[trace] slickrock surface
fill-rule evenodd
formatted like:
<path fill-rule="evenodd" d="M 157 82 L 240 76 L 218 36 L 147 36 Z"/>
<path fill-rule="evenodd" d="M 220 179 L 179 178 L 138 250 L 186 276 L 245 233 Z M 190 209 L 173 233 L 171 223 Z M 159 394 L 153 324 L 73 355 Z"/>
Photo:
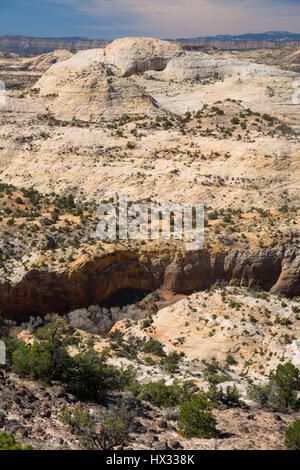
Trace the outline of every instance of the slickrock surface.
<path fill-rule="evenodd" d="M 175 57 L 183 54 L 183 49 L 179 45 L 161 40 L 150 38 L 126 38 L 122 39 L 117 39 L 107 46 L 104 51 L 104 60 L 118 67 L 124 76 L 128 76 L 139 73 L 145 72 L 151 70 L 160 71 L 164 70 L 168 63 Z"/>
<path fill-rule="evenodd" d="M 59 62 L 65 61 L 72 57 L 72 52 L 65 50 L 57 50 L 52 52 L 43 54 L 32 59 L 24 59 L 23 64 L 24 62 L 23 68 L 29 70 L 37 72 L 43 72 L 47 71 L 50 67 Z"/>
<path fill-rule="evenodd" d="M 79 70 L 71 72 L 67 67 L 68 72 L 63 71 L 63 75 L 57 82 L 57 76 L 53 77 L 54 81 L 52 87 L 47 80 L 46 86 L 42 78 L 40 81 L 42 93 L 46 96 L 49 95 L 58 95 L 55 99 L 55 109 L 59 116 L 65 119 L 70 119 L 78 117 L 87 120 L 99 115 L 105 117 L 115 115 L 120 115 L 125 110 L 129 113 L 138 113 L 153 114 L 156 107 L 155 101 L 151 97 L 144 89 L 129 79 L 125 79 L 119 76 L 117 71 L 114 72 L 110 67 L 103 63 L 99 62 Z"/>
<path fill-rule="evenodd" d="M 300 52 L 299 48 L 291 48 L 293 49 L 281 50 L 283 49 L 274 50 L 270 50 L 266 49 L 249 51 L 210 51 L 214 54 L 227 58 L 239 58 L 249 60 L 256 63 L 262 63 L 268 65 L 274 65 L 284 69 L 290 70 L 296 72 L 300 73 Z"/>
<path fill-rule="evenodd" d="M 184 352 L 186 360 L 195 361 L 195 367 L 194 371 L 196 376 L 197 363 L 203 360 L 210 361 L 214 359 L 224 364 L 228 355 L 232 354 L 239 365 L 234 368 L 234 373 L 238 374 L 244 370 L 245 364 L 249 360 L 247 367 L 249 375 L 255 378 L 262 372 L 266 375 L 280 363 L 284 357 L 285 361 L 292 361 L 299 369 L 300 365 L 300 322 L 298 313 L 299 303 L 287 300 L 275 295 L 244 288 L 229 287 L 197 293 L 161 310 L 153 317 L 154 321 L 149 328 L 141 328 L 142 321 L 135 325 L 124 329 L 126 336 L 132 336 L 156 338 L 163 344 L 167 352 L 175 351 Z"/>
<path fill-rule="evenodd" d="M 93 92 L 90 100 L 91 110 L 97 116 L 111 116 L 122 113 L 142 113 L 146 111 L 139 104 L 140 92 L 130 80 L 126 86 L 124 81 L 124 93 L 128 93 L 128 99 L 116 111 L 108 99 L 101 103 L 101 83 L 106 90 L 106 74 L 102 74 L 103 65 L 97 69 L 94 65 L 102 63 L 116 67 L 108 69 L 112 82 L 111 88 L 114 89 L 113 77 L 133 77 L 152 98 L 158 102 L 162 109 L 181 113 L 187 110 L 197 110 L 203 103 L 203 92 L 207 92 L 200 87 L 194 86 L 192 91 L 187 88 L 188 81 L 215 78 L 219 79 L 211 88 L 214 98 L 226 95 L 236 99 L 243 99 L 247 103 L 270 111 L 280 104 L 287 103 L 293 92 L 292 86 L 297 77 L 295 73 L 264 65 L 233 59 L 218 57 L 200 52 L 185 52 L 177 44 L 150 38 L 126 38 L 117 40 L 102 49 L 95 49 L 79 52 L 66 61 L 53 65 L 37 83 L 35 89 L 40 90 L 41 96 L 58 95 L 51 108 L 58 116 L 64 116 L 60 100 L 65 99 L 64 107 L 74 107 L 76 117 L 87 119 L 86 102 L 82 102 L 82 110 L 77 104 L 81 96 Z M 145 75 L 146 80 L 139 79 L 137 74 L 148 72 L 150 76 Z M 169 87 L 167 94 L 164 90 L 164 83 L 170 85 L 170 81 L 176 84 Z M 120 90 L 117 83 L 115 92 L 117 96 Z M 135 96 L 137 97 L 137 103 L 131 103 Z M 152 78 L 156 80 L 153 89 Z M 94 103 L 100 101 L 98 108 Z M 88 74 L 89 80 L 83 80 Z M 271 96 L 267 89 L 272 90 Z"/>

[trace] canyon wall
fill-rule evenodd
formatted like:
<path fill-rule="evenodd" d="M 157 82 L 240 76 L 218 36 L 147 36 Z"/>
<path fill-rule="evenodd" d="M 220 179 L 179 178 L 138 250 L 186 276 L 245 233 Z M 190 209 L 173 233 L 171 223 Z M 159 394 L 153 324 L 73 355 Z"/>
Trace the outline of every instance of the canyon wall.
<path fill-rule="evenodd" d="M 65 272 L 49 272 L 35 269 L 28 272 L 21 281 L 13 285 L 7 282 L 0 285 L 0 309 L 4 317 L 25 321 L 29 315 L 56 312 L 62 313 L 101 302 L 120 289 L 129 288 L 151 291 L 158 289 L 190 295 L 193 291 L 224 285 L 245 286 L 259 286 L 264 290 L 283 293 L 291 297 L 300 295 L 300 256 L 295 249 L 283 248 L 243 252 L 236 250 L 226 252 L 212 253 L 204 250 L 196 252 L 188 252 L 157 248 L 150 250 L 146 248 L 134 250 L 118 249 L 106 255 L 83 256 L 76 260 Z"/>

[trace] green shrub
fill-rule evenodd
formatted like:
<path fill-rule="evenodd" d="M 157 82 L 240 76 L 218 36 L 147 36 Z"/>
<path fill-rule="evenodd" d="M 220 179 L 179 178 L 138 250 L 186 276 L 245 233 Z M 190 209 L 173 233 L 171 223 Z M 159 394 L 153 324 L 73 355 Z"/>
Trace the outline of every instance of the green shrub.
<path fill-rule="evenodd" d="M 298 393 L 300 390 L 300 371 L 291 363 L 290 362 L 283 364 L 279 364 L 276 370 L 270 373 L 268 383 L 262 386 L 257 385 L 253 385 L 249 388 L 248 393 L 249 397 L 258 402 L 263 407 L 271 407 L 279 409 L 290 409 L 296 411 L 300 409 L 300 401 L 297 397 Z"/>
<path fill-rule="evenodd" d="M 129 441 L 129 437 L 126 430 L 124 423 L 116 419 L 112 418 L 108 418 L 102 422 L 100 431 L 98 437 L 100 448 L 104 450 L 109 450 L 116 446 L 125 444 Z"/>
<path fill-rule="evenodd" d="M 153 354 L 159 356 L 164 356 L 165 354 L 163 348 L 163 346 L 158 340 L 154 339 L 150 339 L 144 344 L 143 348 L 143 352 Z"/>
<path fill-rule="evenodd" d="M 107 355 L 106 351 L 99 357 L 95 352 L 91 351 L 80 353 L 71 358 L 68 349 L 68 345 L 78 342 L 71 334 L 65 322 L 60 321 L 52 322 L 37 331 L 36 335 L 36 340 L 32 346 L 19 342 L 12 353 L 12 371 L 22 376 L 27 376 L 34 380 L 38 380 L 46 384 L 50 384 L 54 381 L 59 381 L 64 385 L 65 389 L 83 399 L 92 399 L 111 390 L 121 390 L 133 381 L 135 374 L 132 367 L 122 370 L 106 363 Z"/>
<path fill-rule="evenodd" d="M 162 358 L 160 364 L 170 373 L 174 373 L 177 371 L 179 362 L 180 362 L 181 358 L 181 356 L 175 351 L 171 353 Z"/>
<path fill-rule="evenodd" d="M 72 364 L 66 369 L 65 373 L 64 382 L 68 391 L 84 399 L 91 399 L 96 398 L 99 393 L 105 393 L 111 389 L 118 388 L 117 383 L 117 377 L 118 371 L 114 366 L 110 366 L 104 363 L 93 353 L 80 353 L 73 357 Z M 122 373 L 120 370 L 120 380 Z"/>
<path fill-rule="evenodd" d="M 88 352 L 86 353 L 80 353 L 73 357 L 61 379 L 67 391 L 83 399 L 95 399 L 99 395 L 105 395 L 107 392 L 115 390 L 122 390 L 134 380 L 135 376 L 135 372 L 131 366 L 125 369 L 120 369 L 112 365 L 106 364 L 106 356 L 99 357 L 95 352 Z"/>
<path fill-rule="evenodd" d="M 261 386 L 253 384 L 248 389 L 248 394 L 249 398 L 250 398 L 259 404 L 262 408 L 267 407 L 271 405 L 271 398 L 272 390 L 270 386 L 270 384 L 268 384 Z"/>
<path fill-rule="evenodd" d="M 270 382 L 275 384 L 276 389 L 276 393 L 274 398 L 274 402 L 277 407 L 289 408 L 295 410 L 299 410 L 300 406 L 300 402 L 297 398 L 298 393 L 300 390 L 300 373 L 299 369 L 295 367 L 292 363 L 287 363 L 285 364 L 279 364 L 277 368 L 275 374 L 273 371 L 270 375 Z"/>
<path fill-rule="evenodd" d="M 145 329 L 151 326 L 151 320 L 149 319 L 147 319 L 143 321 L 142 324 L 142 328 Z"/>
<path fill-rule="evenodd" d="M 148 401 L 158 406 L 166 407 L 179 406 L 182 402 L 191 398 L 195 391 L 195 386 L 191 381 L 187 381 L 181 384 L 175 379 L 172 385 L 166 385 L 165 380 L 161 380 L 156 382 L 152 382 L 142 385 L 136 381 L 127 388 L 127 390 L 132 392 L 138 399 Z"/>
<path fill-rule="evenodd" d="M 211 385 L 208 390 L 205 394 L 206 399 L 210 400 L 215 406 L 221 405 L 225 405 L 228 407 L 238 407 L 244 404 L 244 403 L 241 399 L 240 393 L 238 389 L 235 385 L 233 386 L 227 386 L 225 390 L 221 387 L 219 388 L 215 385 Z"/>
<path fill-rule="evenodd" d="M 289 426 L 285 432 L 285 439 L 284 443 L 287 448 L 290 449 L 296 450 L 300 450 L 300 419 L 298 418 Z"/>
<path fill-rule="evenodd" d="M 148 356 L 144 358 L 144 363 L 147 365 L 151 366 L 155 365 L 155 361 L 150 357 Z"/>
<path fill-rule="evenodd" d="M 207 409 L 208 403 L 207 401 L 200 397 L 196 397 L 190 401 L 184 403 L 181 408 L 178 423 L 178 431 L 186 437 L 213 438 L 218 436 L 219 432 L 216 427 L 217 423 L 211 412 L 205 411 L 203 410 Z"/>
<path fill-rule="evenodd" d="M 25 376 L 29 376 L 31 379 L 35 380 L 35 379 L 44 381 L 46 383 L 50 383 L 49 379 L 50 379 L 53 374 L 53 366 L 50 352 L 44 349 L 43 345 L 36 343 L 31 346 L 27 346 L 24 344 L 20 344 L 18 348 L 13 352 L 13 359 L 12 370 L 17 374 Z"/>
<path fill-rule="evenodd" d="M 72 336 L 66 322 L 62 320 L 57 320 L 48 324 L 42 328 L 39 329 L 35 335 L 36 340 L 32 346 L 27 346 L 21 342 L 18 347 L 12 354 L 12 370 L 16 373 L 21 375 L 28 376 L 32 379 L 41 381 L 49 384 L 53 380 L 61 380 L 73 361 L 66 348 L 71 344 L 75 344 L 77 340 Z"/>
<path fill-rule="evenodd" d="M 276 127 L 276 130 L 280 131 L 283 135 L 294 135 L 295 133 L 295 132 L 292 127 L 287 125 L 284 123 L 283 123 Z"/>
<path fill-rule="evenodd" d="M 228 366 L 237 365 L 237 362 L 231 354 L 229 354 L 226 359 L 226 363 Z"/>
<path fill-rule="evenodd" d="M 11 433 L 2 432 L 1 434 L 0 432 L 0 451 L 15 450 L 31 450 L 33 449 L 31 445 L 22 446 L 18 443 L 17 443 L 13 434 Z"/>
<path fill-rule="evenodd" d="M 5 338 L 8 334 L 8 332 L 9 328 L 7 323 L 0 315 L 0 337 L 5 336 Z"/>
<path fill-rule="evenodd" d="M 19 348 L 20 342 L 15 339 L 8 336 L 0 336 L 0 340 L 4 342 L 5 343 L 6 355 L 6 364 L 0 364 L 0 368 L 7 369 L 11 368 L 12 362 L 12 357 L 15 350 Z"/>
<path fill-rule="evenodd" d="M 81 447 L 87 450 L 94 450 L 98 449 L 107 450 L 111 450 L 114 446 L 125 444 L 129 439 L 125 425 L 121 420 L 110 417 L 105 420 L 101 423 L 100 429 L 97 429 L 96 422 L 90 414 L 88 408 L 77 407 L 73 410 L 65 406 L 62 411 L 60 416 L 60 420 L 62 423 L 71 427 L 73 433 L 78 437 Z"/>

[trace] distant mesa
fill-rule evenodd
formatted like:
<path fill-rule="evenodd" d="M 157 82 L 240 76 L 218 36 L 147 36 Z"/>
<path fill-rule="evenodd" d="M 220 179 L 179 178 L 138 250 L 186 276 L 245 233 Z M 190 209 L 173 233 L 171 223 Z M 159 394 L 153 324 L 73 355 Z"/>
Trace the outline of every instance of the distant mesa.
<path fill-rule="evenodd" d="M 79 37 L 57 37 L 51 38 L 31 37 L 12 35 L 0 35 L 0 51 L 18 52 L 22 54 L 43 53 L 50 52 L 59 49 L 78 50 L 94 48 L 104 48 L 110 41 L 102 39 L 95 40 Z M 212 44 L 217 47 L 223 47 L 225 43 L 233 44 L 237 47 L 242 48 L 247 48 L 247 43 L 249 43 L 249 48 L 258 47 L 288 47 L 292 43 L 300 43 L 300 34 L 293 33 L 282 31 L 271 31 L 263 33 L 253 33 L 237 35 L 233 35 L 201 36 L 193 38 L 182 38 L 174 40 L 169 40 L 172 42 L 176 41 L 184 44 Z"/>
<path fill-rule="evenodd" d="M 2 51 L 17 52 L 25 55 L 34 53 L 39 54 L 50 52 L 58 49 L 79 50 L 84 49 L 105 47 L 108 41 L 100 40 L 90 40 L 85 38 L 75 37 L 47 38 L 10 35 L 0 35 L 0 50 Z"/>

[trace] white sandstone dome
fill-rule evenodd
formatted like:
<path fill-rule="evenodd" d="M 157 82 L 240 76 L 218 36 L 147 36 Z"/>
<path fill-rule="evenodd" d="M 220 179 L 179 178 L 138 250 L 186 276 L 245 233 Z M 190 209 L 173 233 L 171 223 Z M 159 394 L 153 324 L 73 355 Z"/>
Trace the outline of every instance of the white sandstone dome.
<path fill-rule="evenodd" d="M 69 76 L 71 82 L 75 72 L 79 74 L 82 70 L 86 69 L 94 63 L 103 63 L 103 49 L 92 49 L 88 50 L 80 51 L 69 58 L 70 59 L 58 62 L 51 66 L 39 80 L 33 88 L 38 89 L 42 97 L 45 96 L 59 93 L 64 86 L 66 80 Z"/>
<path fill-rule="evenodd" d="M 187 95 L 191 109 L 199 109 L 207 99 L 206 93 L 210 90 L 204 87 L 196 78 L 208 78 L 216 76 L 217 80 L 210 85 L 223 99 L 230 98 L 243 100 L 249 104 L 268 101 L 282 100 L 282 82 L 286 88 L 291 86 L 298 74 L 262 64 L 257 64 L 246 61 L 218 57 L 200 52 L 186 51 L 175 43 L 149 38 L 126 38 L 116 40 L 104 49 L 95 49 L 80 51 L 67 60 L 59 62 L 50 67 L 33 88 L 39 91 L 39 97 L 44 97 L 50 110 L 59 117 L 68 118 L 76 117 L 86 119 L 102 117 L 109 118 L 124 114 L 144 114 L 153 115 L 166 112 L 182 112 L 186 107 Z M 163 83 L 173 81 L 173 92 L 169 96 Z M 153 83 L 152 77 L 160 79 Z M 295 90 L 291 89 L 290 97 Z M 266 93 L 266 85 L 270 86 Z M 211 95 L 215 96 L 213 89 Z"/>
<path fill-rule="evenodd" d="M 23 67 L 27 70 L 31 70 L 37 72 L 44 72 L 48 70 L 52 66 L 57 63 L 67 60 L 73 56 L 71 52 L 67 50 L 55 50 L 55 51 L 43 54 L 36 57 L 30 59 L 26 59 Z"/>
<path fill-rule="evenodd" d="M 216 73 L 224 77 L 229 76 L 234 76 L 253 77 L 255 81 L 259 77 L 274 77 L 286 75 L 290 75 L 290 73 L 275 67 L 262 64 L 258 64 L 243 60 L 229 59 L 215 56 L 200 52 L 185 52 L 181 56 L 172 58 L 168 63 L 161 75 L 161 79 L 169 80 L 173 79 L 179 81 L 194 79 L 195 77 L 206 78 L 212 77 Z"/>
<path fill-rule="evenodd" d="M 126 113 L 133 114 L 145 113 L 153 115 L 159 111 L 155 101 L 145 89 L 128 77 L 136 73 L 152 70 L 162 71 L 171 59 L 184 53 L 181 47 L 169 42 L 148 38 L 126 38 L 114 41 L 104 49 L 93 49 L 78 52 L 67 60 L 57 63 L 50 67 L 37 83 L 34 88 L 39 91 L 40 95 L 46 97 L 51 96 L 56 97 L 51 105 L 52 111 L 58 116 L 68 118 L 73 116 L 86 119 L 92 115 L 110 117 Z"/>
<path fill-rule="evenodd" d="M 140 73 L 151 70 L 158 71 L 163 71 L 171 59 L 182 54 L 183 50 L 180 46 L 174 43 L 153 38 L 134 37 L 130 38 L 116 39 L 104 49 L 105 62 L 112 64 L 119 68 L 124 76 L 129 76 L 133 74 Z"/>
<path fill-rule="evenodd" d="M 45 74 L 34 87 L 40 91 L 41 96 L 55 95 L 55 98 L 49 106 L 56 116 L 66 119 L 77 118 L 88 120 L 93 116 L 94 118 L 105 117 L 109 118 L 121 115 L 125 113 L 134 114 L 138 113 L 147 114 L 151 114 L 155 113 L 157 107 L 155 101 L 143 88 L 138 85 L 130 78 L 125 78 L 120 75 L 114 66 L 95 61 L 90 65 L 73 70 L 69 68 L 63 69 L 58 74 L 51 72 L 51 74 Z"/>

